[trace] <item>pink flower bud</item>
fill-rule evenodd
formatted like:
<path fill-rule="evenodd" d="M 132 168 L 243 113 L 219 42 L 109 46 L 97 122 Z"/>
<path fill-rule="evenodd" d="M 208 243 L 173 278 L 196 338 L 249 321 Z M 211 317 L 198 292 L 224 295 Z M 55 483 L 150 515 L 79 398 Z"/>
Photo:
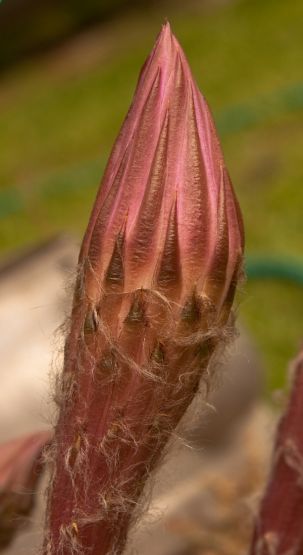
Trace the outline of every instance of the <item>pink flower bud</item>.
<path fill-rule="evenodd" d="M 207 379 L 209 362 L 216 347 L 224 336 L 243 255 L 243 230 L 241 217 L 225 165 L 212 118 L 205 100 L 198 90 L 181 47 L 166 24 L 142 70 L 132 104 L 110 157 L 82 245 L 70 330 L 66 343 L 65 364 L 62 380 L 62 403 L 56 437 L 57 445 L 55 471 L 49 508 L 49 536 L 45 544 L 45 553 L 60 554 L 84 553 L 86 548 L 91 555 L 119 554 L 123 548 L 129 524 L 135 517 L 137 503 L 147 477 L 156 464 L 170 435 L 193 398 L 202 376 Z"/>
<path fill-rule="evenodd" d="M 52 433 L 45 431 L 15 439 L 0 445 L 0 549 L 9 544 L 17 530 L 24 521 L 24 517 L 30 513 L 33 507 L 35 499 L 35 490 L 42 470 L 43 464 L 42 453 L 45 446 L 50 442 Z"/>

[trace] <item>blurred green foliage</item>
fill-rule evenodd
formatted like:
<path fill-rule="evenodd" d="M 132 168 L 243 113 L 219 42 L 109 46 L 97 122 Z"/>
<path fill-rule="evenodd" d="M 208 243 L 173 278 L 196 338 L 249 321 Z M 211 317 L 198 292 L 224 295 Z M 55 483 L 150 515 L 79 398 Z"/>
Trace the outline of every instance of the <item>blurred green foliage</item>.
<path fill-rule="evenodd" d="M 303 137 L 302 130 L 303 84 L 301 67 L 303 4 L 300 0 L 242 0 L 226 2 L 205 2 L 165 4 L 165 8 L 146 6 L 144 10 L 127 13 L 113 21 L 80 36 L 53 52 L 25 62 L 3 76 L 0 92 L 2 119 L 0 135 L 0 196 L 1 208 L 0 219 L 1 247 L 6 250 L 37 242 L 60 230 L 74 231 L 79 235 L 83 232 L 104 166 L 114 139 L 131 100 L 140 67 L 152 46 L 163 19 L 167 16 L 186 53 L 198 83 L 212 107 L 221 135 L 227 163 L 243 210 L 248 253 L 302 258 L 302 238 L 303 172 L 302 159 Z M 247 283 L 239 297 L 239 312 L 261 347 L 268 370 L 270 388 L 284 384 L 286 361 L 295 353 L 302 335 L 303 291 L 298 285 L 266 280 Z"/>

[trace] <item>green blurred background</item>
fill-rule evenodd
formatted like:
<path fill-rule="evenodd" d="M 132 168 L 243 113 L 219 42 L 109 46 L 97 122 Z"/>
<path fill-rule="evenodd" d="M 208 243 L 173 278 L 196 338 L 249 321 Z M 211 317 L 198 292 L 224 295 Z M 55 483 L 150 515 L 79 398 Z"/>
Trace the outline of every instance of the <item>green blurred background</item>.
<path fill-rule="evenodd" d="M 303 335 L 302 320 L 303 298 L 302 210 L 303 198 L 303 119 L 302 36 L 303 0 L 210 0 L 178 2 L 134 2 L 123 0 L 56 0 L 2 0 L 0 7 L 0 107 L 0 239 L 2 260 L 14 251 L 30 247 L 59 232 L 72 232 L 81 238 L 110 149 L 131 100 L 140 67 L 150 50 L 164 20 L 168 18 L 186 53 L 198 83 L 212 108 L 222 141 L 226 159 L 243 212 L 246 230 L 249 278 L 239 294 L 238 312 L 260 348 L 268 373 L 268 387 L 275 390 L 285 383 L 287 360 L 295 355 Z M 280 263 L 295 276 L 297 281 L 281 279 Z M 255 262 L 260 256 L 263 261 L 258 271 Z"/>

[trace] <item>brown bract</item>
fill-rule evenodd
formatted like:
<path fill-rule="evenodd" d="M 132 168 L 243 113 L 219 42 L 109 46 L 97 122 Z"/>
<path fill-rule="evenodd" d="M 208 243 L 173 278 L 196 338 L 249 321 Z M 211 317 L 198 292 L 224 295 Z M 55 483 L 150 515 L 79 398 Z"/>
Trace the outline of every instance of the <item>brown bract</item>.
<path fill-rule="evenodd" d="M 109 160 L 82 245 L 69 334 L 66 342 L 64 370 L 61 381 L 61 410 L 56 432 L 57 450 L 49 506 L 48 533 L 45 543 L 45 553 L 60 554 L 89 553 L 93 555 L 118 554 L 122 552 L 129 526 L 137 513 L 138 501 L 147 477 L 158 460 L 168 439 L 193 398 L 202 377 L 209 382 L 209 363 L 215 350 L 230 334 L 228 319 L 241 266 L 244 242 L 242 220 L 225 165 L 211 115 L 205 100 L 198 90 L 181 47 L 166 23 L 141 72 L 133 101 Z"/>

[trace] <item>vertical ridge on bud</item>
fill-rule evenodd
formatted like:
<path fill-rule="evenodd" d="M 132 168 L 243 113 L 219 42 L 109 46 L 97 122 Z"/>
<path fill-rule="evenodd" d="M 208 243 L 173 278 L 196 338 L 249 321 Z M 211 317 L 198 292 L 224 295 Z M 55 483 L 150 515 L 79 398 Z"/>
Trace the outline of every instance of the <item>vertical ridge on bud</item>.
<path fill-rule="evenodd" d="M 123 230 L 118 233 L 114 246 L 113 252 L 108 266 L 105 275 L 105 283 L 112 286 L 116 286 L 123 289 L 124 281 L 124 266 L 123 262 L 124 258 L 124 253 L 125 231 Z"/>
<path fill-rule="evenodd" d="M 173 293 L 175 297 L 180 292 L 182 285 L 182 276 L 179 243 L 179 233 L 177 215 L 177 200 L 175 200 L 171 209 L 168 219 L 167 228 L 165 234 L 163 250 L 160 255 L 159 266 L 156 279 L 156 285 L 161 291 L 165 291 L 170 298 Z"/>
<path fill-rule="evenodd" d="M 163 196 L 163 186 L 166 176 L 166 161 L 168 134 L 168 117 L 166 114 L 160 133 L 153 160 L 148 178 L 148 184 L 144 192 L 143 198 L 138 210 L 133 228 L 130 232 L 130 236 L 129 241 L 132 242 L 132 257 L 129 261 L 130 271 L 133 266 L 136 273 L 138 264 L 143 268 L 146 262 L 148 262 L 154 251 L 156 241 L 160 230 L 157 227 L 159 213 Z"/>
<path fill-rule="evenodd" d="M 132 104 L 113 148 L 81 247 L 78 274 L 69 333 L 66 341 L 60 413 L 56 431 L 56 450 L 53 481 L 50 490 L 45 555 L 117 555 L 122 553 L 128 530 L 136 515 L 138 502 L 148 476 L 158 461 L 170 435 L 195 395 L 201 379 L 210 379 L 209 365 L 218 344 L 230 334 L 228 320 L 243 254 L 244 239 L 241 215 L 228 176 L 210 111 L 195 82 L 182 49 L 167 24 L 163 28 L 150 55 L 141 71 Z"/>
<path fill-rule="evenodd" d="M 206 277 L 203 284 L 203 294 L 211 300 L 215 299 L 218 308 L 221 308 L 221 304 L 223 293 L 228 286 L 226 278 L 228 277 L 229 249 L 230 245 L 229 228 L 227 205 L 226 192 L 223 172 L 221 172 L 217 210 L 217 216 L 215 242 L 214 250 L 207 273 Z"/>

